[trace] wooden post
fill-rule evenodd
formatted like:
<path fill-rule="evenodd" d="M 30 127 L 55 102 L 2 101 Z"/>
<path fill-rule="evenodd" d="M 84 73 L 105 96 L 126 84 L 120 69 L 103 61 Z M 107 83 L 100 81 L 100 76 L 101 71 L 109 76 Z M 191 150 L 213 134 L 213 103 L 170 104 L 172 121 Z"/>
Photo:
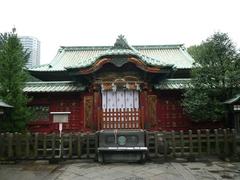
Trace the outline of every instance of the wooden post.
<path fill-rule="evenodd" d="M 51 145 L 52 149 L 52 158 L 55 158 L 55 152 L 56 154 L 55 149 L 56 135 L 54 132 L 52 135 L 52 141 Z"/>
<path fill-rule="evenodd" d="M 190 147 L 189 152 L 190 156 L 194 155 L 193 154 L 193 147 L 192 134 L 192 130 L 189 130 L 189 147 L 190 145 L 189 149 Z"/>
<path fill-rule="evenodd" d="M 163 137 L 164 151 L 164 158 L 167 159 L 167 149 L 168 151 L 167 137 L 166 138 L 167 135 L 165 131 L 163 133 Z"/>
<path fill-rule="evenodd" d="M 158 132 L 154 132 L 154 140 L 155 154 L 156 159 L 158 156 Z"/>
<path fill-rule="evenodd" d="M 36 133 L 33 135 L 35 135 L 34 138 L 34 156 L 36 160 L 38 157 L 38 135 L 40 134 Z"/>
<path fill-rule="evenodd" d="M 141 110 L 139 116 L 140 117 L 139 120 L 141 120 L 141 128 L 144 129 L 145 129 L 144 122 L 145 121 L 144 116 L 145 118 L 144 113 L 144 106 L 141 106 Z"/>
<path fill-rule="evenodd" d="M 4 154 L 6 147 L 4 134 L 2 132 L 0 135 L 0 142 L 1 146 L 0 151 L 0 158 L 4 158 Z"/>
<path fill-rule="evenodd" d="M 81 153 L 82 155 L 81 149 L 82 151 L 81 142 L 81 133 L 78 133 L 77 136 L 77 152 L 78 158 L 81 158 Z"/>
<path fill-rule="evenodd" d="M 94 136 L 95 136 L 95 158 L 97 158 L 98 150 L 98 133 L 96 132 Z"/>
<path fill-rule="evenodd" d="M 12 133 L 8 133 L 7 136 L 8 141 L 7 139 L 8 146 L 8 159 L 12 159 L 13 157 L 13 134 Z"/>
<path fill-rule="evenodd" d="M 209 133 L 209 129 L 206 129 L 206 135 L 207 149 L 207 155 L 210 155 L 210 140 Z"/>
<path fill-rule="evenodd" d="M 146 137 L 146 146 L 148 149 L 149 151 L 149 132 L 147 131 L 145 131 Z"/>
<path fill-rule="evenodd" d="M 26 151 L 25 158 L 29 159 L 27 158 L 29 158 L 30 144 L 29 139 L 30 141 L 31 134 L 29 133 L 27 133 L 25 137 L 26 147 Z"/>
<path fill-rule="evenodd" d="M 101 109 L 98 107 L 98 117 L 97 115 L 98 123 L 98 129 L 99 131 L 102 127 L 103 122 L 101 121 L 103 121 L 102 114 L 103 113 Z"/>
<path fill-rule="evenodd" d="M 236 140 L 237 142 L 236 137 L 237 139 L 236 135 L 237 137 L 236 130 L 234 129 L 232 129 L 232 149 L 233 153 L 232 156 L 235 156 L 237 152 L 236 153 L 237 147 L 237 143 Z"/>
<path fill-rule="evenodd" d="M 47 149 L 46 151 L 47 147 L 46 149 L 47 144 L 46 146 L 47 142 L 46 144 L 46 138 L 47 134 L 45 132 L 43 135 L 43 158 L 46 158 L 46 153 Z"/>
<path fill-rule="evenodd" d="M 181 152 L 181 156 L 184 156 L 184 143 L 183 132 L 181 129 L 180 134 L 180 138 Z"/>
<path fill-rule="evenodd" d="M 219 145 L 219 141 L 218 130 L 216 129 L 214 129 L 215 139 L 215 153 L 218 155 L 220 155 Z"/>
<path fill-rule="evenodd" d="M 72 133 L 70 133 L 69 136 L 69 152 L 68 157 L 71 158 L 72 158 Z"/>
<path fill-rule="evenodd" d="M 198 154 L 200 157 L 202 152 L 202 148 L 201 135 L 201 130 L 197 130 L 197 134 L 198 146 Z"/>
<path fill-rule="evenodd" d="M 86 148 L 87 158 L 89 158 L 90 157 L 89 152 L 90 152 L 89 149 L 89 132 L 87 132 L 86 137 Z"/>
<path fill-rule="evenodd" d="M 227 133 L 226 129 L 223 130 L 224 140 L 224 155 L 228 155 L 228 149 L 229 151 L 228 144 L 228 138 L 227 140 L 228 136 L 227 138 Z"/>
<path fill-rule="evenodd" d="M 64 156 L 64 133 L 62 133 L 60 137 L 60 158 L 63 158 Z"/>
<path fill-rule="evenodd" d="M 14 139 L 16 147 L 16 159 L 22 158 L 21 157 L 21 134 L 19 133 L 14 133 Z"/>
<path fill-rule="evenodd" d="M 172 154 L 174 158 L 176 155 L 176 145 L 175 136 L 175 132 L 173 129 L 171 133 L 172 139 Z"/>

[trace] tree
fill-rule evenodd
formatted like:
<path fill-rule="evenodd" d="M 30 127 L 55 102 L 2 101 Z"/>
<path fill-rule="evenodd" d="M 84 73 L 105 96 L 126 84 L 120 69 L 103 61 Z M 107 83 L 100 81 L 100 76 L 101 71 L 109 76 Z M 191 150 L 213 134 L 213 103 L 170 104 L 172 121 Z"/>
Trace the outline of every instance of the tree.
<path fill-rule="evenodd" d="M 24 70 L 26 63 L 28 59 L 29 55 L 26 51 L 24 51 L 21 43 L 14 31 L 9 33 L 0 34 L 0 99 L 2 99 L 6 102 L 10 104 L 14 107 L 12 111 L 7 120 L 1 122 L 1 127 L 2 131 L 7 131 L 11 132 L 24 130 L 27 122 L 30 117 L 30 112 L 27 107 L 27 102 L 28 100 L 26 96 L 23 91 L 24 86 L 27 78 L 27 71 Z"/>
<path fill-rule="evenodd" d="M 232 98 L 233 95 L 239 91 L 240 76 L 240 57 L 239 53 L 234 44 L 231 40 L 226 33 L 217 32 L 210 37 L 205 41 L 203 41 L 200 45 L 196 45 L 188 48 L 188 52 L 192 55 L 195 60 L 194 66 L 191 73 L 192 79 L 189 87 L 186 91 L 184 95 L 183 105 L 187 113 L 191 115 L 192 119 L 195 121 L 216 121 L 224 119 L 225 115 L 225 107 L 223 102 L 229 98 Z"/>

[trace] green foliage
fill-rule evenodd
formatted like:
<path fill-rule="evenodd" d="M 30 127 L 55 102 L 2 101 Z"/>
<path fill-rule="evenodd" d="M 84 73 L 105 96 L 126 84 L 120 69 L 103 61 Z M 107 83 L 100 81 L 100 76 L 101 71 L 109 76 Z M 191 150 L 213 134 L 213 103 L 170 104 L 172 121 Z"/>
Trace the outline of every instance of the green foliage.
<path fill-rule="evenodd" d="M 224 119 L 225 113 L 225 106 L 223 103 L 226 99 L 232 98 L 233 95 L 239 91 L 240 76 L 240 56 L 234 44 L 228 36 L 227 34 L 218 32 L 213 35 L 199 45 L 190 47 L 188 51 L 193 57 L 195 59 L 195 63 L 191 73 L 192 77 L 190 88 L 186 90 L 185 95 L 184 93 L 185 98 L 183 102 L 183 105 L 185 109 L 191 116 L 194 121 L 216 121 Z"/>
<path fill-rule="evenodd" d="M 21 43 L 16 34 L 14 33 L 10 33 L 0 34 L 0 99 L 2 99 L 6 102 L 14 107 L 12 111 L 7 119 L 1 122 L 1 131 L 8 131 L 12 132 L 25 130 L 27 121 L 30 117 L 30 112 L 27 107 L 27 103 L 28 99 L 24 93 L 23 90 L 26 80 L 28 76 L 27 71 L 24 70 L 25 65 L 29 56 L 29 54 L 25 51 L 24 51 Z"/>

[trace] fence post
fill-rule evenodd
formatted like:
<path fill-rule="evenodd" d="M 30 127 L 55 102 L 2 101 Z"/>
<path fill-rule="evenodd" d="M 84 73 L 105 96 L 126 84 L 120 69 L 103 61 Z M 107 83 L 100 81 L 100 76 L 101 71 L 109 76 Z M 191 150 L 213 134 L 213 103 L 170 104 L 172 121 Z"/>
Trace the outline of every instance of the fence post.
<path fill-rule="evenodd" d="M 220 155 L 219 144 L 219 139 L 218 130 L 216 129 L 214 129 L 215 139 L 215 150 L 217 155 Z"/>
<path fill-rule="evenodd" d="M 15 134 L 14 132 L 14 138 L 16 150 L 16 159 L 21 158 L 21 141 L 22 137 L 21 139 L 21 134 L 16 132 Z"/>
<path fill-rule="evenodd" d="M 36 133 L 35 132 L 34 143 L 34 156 L 36 160 L 38 157 L 38 135 L 40 134 Z"/>
<path fill-rule="evenodd" d="M 224 154 L 225 156 L 228 155 L 229 150 L 228 145 L 227 133 L 226 129 L 223 130 L 224 138 Z"/>
<path fill-rule="evenodd" d="M 12 159 L 13 157 L 13 134 L 12 133 L 8 133 L 7 136 L 8 141 L 7 139 L 8 145 L 8 159 Z"/>
<path fill-rule="evenodd" d="M 234 129 L 232 129 L 232 156 L 235 156 L 237 152 L 236 153 L 237 146 L 236 137 L 237 139 L 236 135 L 237 137 L 236 130 Z"/>
<path fill-rule="evenodd" d="M 184 156 L 184 141 L 183 134 L 183 130 L 180 130 L 180 140 L 181 152 L 181 156 Z"/>
<path fill-rule="evenodd" d="M 95 160 L 97 158 L 98 150 L 98 134 L 100 133 L 96 132 L 95 133 Z"/>
<path fill-rule="evenodd" d="M 69 136 L 69 153 L 68 157 L 71 158 L 72 156 L 72 133 L 70 133 Z"/>
<path fill-rule="evenodd" d="M 81 143 L 81 133 L 78 133 L 77 136 L 77 152 L 78 158 L 81 158 L 82 151 L 80 150 L 82 150 Z"/>
<path fill-rule="evenodd" d="M 46 145 L 47 147 L 46 143 L 47 145 L 46 140 L 46 135 L 48 134 L 44 133 L 43 136 L 43 158 L 46 158 Z"/>
<path fill-rule="evenodd" d="M 4 141 L 5 140 L 4 135 L 2 132 L 0 135 L 0 146 L 1 144 L 0 153 L 0 158 L 4 158 L 4 154 L 6 147 L 6 145 Z"/>
<path fill-rule="evenodd" d="M 54 133 L 52 133 L 52 139 L 51 137 L 52 143 L 51 142 L 52 152 L 52 158 L 55 158 L 55 148 L 56 144 L 55 146 L 56 140 L 56 134 Z"/>
<path fill-rule="evenodd" d="M 167 135 L 165 131 L 163 131 L 163 138 L 164 152 L 164 159 L 167 159 L 167 153 L 168 147 L 167 140 L 167 136 L 166 138 Z"/>
<path fill-rule="evenodd" d="M 155 154 L 156 159 L 158 156 L 158 132 L 154 132 L 154 142 Z"/>
<path fill-rule="evenodd" d="M 189 153 L 191 157 L 193 154 L 193 148 L 192 135 L 192 130 L 189 130 Z"/>
<path fill-rule="evenodd" d="M 89 158 L 89 132 L 87 132 L 86 137 L 86 148 L 87 158 Z"/>
<path fill-rule="evenodd" d="M 149 152 L 149 132 L 147 131 L 145 131 L 146 137 L 146 146 L 148 149 Z"/>
<path fill-rule="evenodd" d="M 201 130 L 197 130 L 197 134 L 198 144 L 198 155 L 201 156 L 202 152 L 202 148 L 201 135 Z"/>
<path fill-rule="evenodd" d="M 62 134 L 59 134 L 60 138 L 60 151 L 59 149 L 60 154 L 60 158 L 63 158 L 64 156 L 64 133 L 60 133 Z"/>
<path fill-rule="evenodd" d="M 29 151 L 30 147 L 30 142 L 29 142 L 31 135 L 30 133 L 27 133 L 25 137 L 26 143 L 26 156 L 24 157 L 29 158 L 29 153 L 30 149 Z"/>
<path fill-rule="evenodd" d="M 172 156 L 175 157 L 176 155 L 176 145 L 175 136 L 175 132 L 173 129 L 171 133 L 172 139 Z"/>
<path fill-rule="evenodd" d="M 210 155 L 210 144 L 209 133 L 209 129 L 206 129 L 206 134 L 207 148 L 207 155 Z"/>

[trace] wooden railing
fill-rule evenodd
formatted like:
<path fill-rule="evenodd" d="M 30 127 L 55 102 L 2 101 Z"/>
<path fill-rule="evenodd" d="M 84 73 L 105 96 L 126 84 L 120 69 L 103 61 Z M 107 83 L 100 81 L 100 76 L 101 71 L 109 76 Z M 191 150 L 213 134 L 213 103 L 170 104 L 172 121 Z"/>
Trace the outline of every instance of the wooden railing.
<path fill-rule="evenodd" d="M 48 160 L 61 158 L 66 159 L 96 158 L 98 145 L 98 133 L 64 133 L 60 138 L 59 134 L 42 134 L 36 133 L 32 134 L 28 133 L 27 134 L 15 133 L 2 133 L 0 136 L 0 160 L 24 160 L 31 159 L 35 160 L 40 159 L 44 159 Z M 199 130 L 194 132 L 190 130 L 185 132 L 181 131 L 161 132 L 163 131 L 152 132 L 146 131 L 146 145 L 148 148 L 148 154 L 150 158 L 154 159 L 163 157 L 167 158 L 184 157 L 194 157 L 198 158 L 211 156 L 224 157 L 231 157 L 240 158 L 240 139 L 235 130 L 225 129 L 217 129 L 213 130 Z"/>
<path fill-rule="evenodd" d="M 143 121 L 142 123 L 143 117 L 143 111 L 140 109 L 133 108 L 129 109 L 128 108 L 126 109 L 108 109 L 102 110 L 104 109 L 99 109 L 99 116 L 98 114 L 99 120 L 99 129 L 138 129 L 143 128 Z"/>
<path fill-rule="evenodd" d="M 15 133 L 2 133 L 0 136 L 0 160 L 18 160 L 25 159 L 23 160 L 34 159 L 57 159 L 61 158 L 66 159 L 76 159 L 91 158 L 95 158 L 97 149 L 98 139 L 95 133 L 75 133 L 77 134 L 67 133 L 68 134 L 63 133 L 60 138 L 59 134 L 44 134 L 36 133 L 32 134 L 28 133 L 27 134 Z"/>
<path fill-rule="evenodd" d="M 207 129 L 203 130 L 198 130 L 193 132 L 192 130 L 187 131 L 153 132 L 147 132 L 146 135 L 147 146 L 149 150 L 149 154 L 151 158 L 163 157 L 167 158 L 168 157 L 197 157 L 220 156 L 224 157 L 235 156 L 240 156 L 240 138 L 234 129 L 230 130 L 231 129 L 218 129 L 210 130 Z"/>

